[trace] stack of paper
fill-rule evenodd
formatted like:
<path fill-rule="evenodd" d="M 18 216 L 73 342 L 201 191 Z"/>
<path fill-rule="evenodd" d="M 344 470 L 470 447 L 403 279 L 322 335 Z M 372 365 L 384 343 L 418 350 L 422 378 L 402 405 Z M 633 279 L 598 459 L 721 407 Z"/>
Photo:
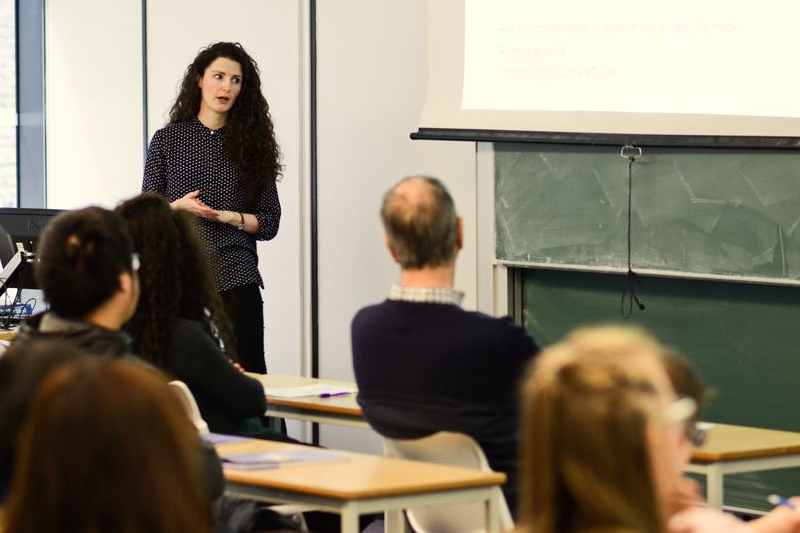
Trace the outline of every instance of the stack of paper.
<path fill-rule="evenodd" d="M 341 386 L 329 384 L 313 384 L 304 386 L 290 387 L 283 387 L 269 388 L 266 392 L 268 396 L 280 398 L 292 398 L 313 396 L 322 397 L 337 396 L 355 393 L 358 391 L 356 387 Z"/>
<path fill-rule="evenodd" d="M 340 461 L 347 460 L 344 455 L 326 450 L 312 449 L 300 449 L 275 452 L 247 453 L 226 454 L 221 456 L 224 467 L 240 470 L 274 469 L 283 465 L 301 463 Z"/>
<path fill-rule="evenodd" d="M 202 435 L 201 436 L 202 440 L 210 444 L 214 445 L 227 443 L 242 442 L 252 440 L 247 438 L 233 435 L 222 434 L 216 433 L 207 433 Z"/>

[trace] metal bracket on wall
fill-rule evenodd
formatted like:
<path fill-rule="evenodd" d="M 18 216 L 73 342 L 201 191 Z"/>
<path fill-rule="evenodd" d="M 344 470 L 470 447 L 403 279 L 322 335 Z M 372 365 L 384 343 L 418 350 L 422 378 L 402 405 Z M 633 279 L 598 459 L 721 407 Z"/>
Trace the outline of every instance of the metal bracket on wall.
<path fill-rule="evenodd" d="M 509 268 L 508 300 L 509 314 L 517 325 L 524 326 L 524 295 L 523 288 L 522 269 L 518 268 Z"/>

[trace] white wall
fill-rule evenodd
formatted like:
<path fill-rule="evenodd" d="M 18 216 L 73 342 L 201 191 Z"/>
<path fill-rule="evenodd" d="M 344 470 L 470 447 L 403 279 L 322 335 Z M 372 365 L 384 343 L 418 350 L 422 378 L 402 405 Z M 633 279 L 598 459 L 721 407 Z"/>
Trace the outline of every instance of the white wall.
<path fill-rule="evenodd" d="M 399 273 L 384 249 L 378 213 L 381 196 L 388 187 L 406 175 L 424 173 L 440 177 L 450 189 L 465 223 L 466 242 L 458 263 L 457 286 L 468 293 L 464 305 L 474 309 L 477 299 L 475 144 L 409 141 L 424 99 L 426 77 L 424 0 L 317 0 L 318 71 L 320 356 L 322 377 L 352 379 L 349 323 L 359 307 L 382 300 Z M 278 238 L 260 246 L 261 270 L 267 284 L 265 294 L 269 369 L 274 372 L 297 374 L 308 370 L 303 364 L 308 337 L 306 272 L 308 268 L 306 195 L 308 146 L 303 67 L 309 59 L 302 40 L 307 27 L 306 0 L 232 0 L 225 3 L 225 18 L 237 24 L 221 23 L 217 3 L 210 0 L 148 2 L 148 118 L 150 134 L 163 125 L 183 71 L 201 46 L 220 39 L 240 40 L 261 66 L 263 87 L 271 106 L 286 170 L 279 188 L 284 216 Z M 93 13 L 80 11 L 90 0 L 48 0 L 48 25 L 70 36 L 71 54 L 62 53 L 49 41 L 48 74 L 48 151 L 53 149 L 49 172 L 52 206 L 66 207 L 94 202 L 111 204 L 139 191 L 142 168 L 141 124 L 129 116 L 125 126 L 108 125 L 108 117 L 141 112 L 141 65 L 97 65 L 79 35 L 97 36 L 95 42 L 119 42 L 124 35 L 123 58 L 134 58 L 134 38 L 141 39 L 140 14 L 126 11 L 140 0 L 92 1 Z M 380 442 L 371 432 L 322 426 L 323 444 L 379 452 Z M 72 76 L 88 66 L 93 80 L 92 99 L 110 98 L 109 85 L 115 86 L 115 107 L 83 106 L 69 95 L 74 93 Z M 100 131 L 103 151 L 98 152 L 88 140 L 69 138 L 68 116 L 82 133 Z M 101 180 L 98 169 L 110 166 L 125 176 Z M 119 48 L 108 46 L 108 55 L 120 53 Z M 70 146 L 71 154 L 52 144 Z M 130 138 L 113 133 L 120 127 Z"/>
<path fill-rule="evenodd" d="M 238 41 L 259 64 L 263 91 L 270 105 L 278 142 L 283 154 L 284 174 L 278 187 L 282 210 L 281 226 L 277 237 L 271 241 L 258 244 L 260 267 L 264 283 L 267 364 L 270 372 L 297 375 L 301 373 L 303 357 L 303 273 L 302 198 L 304 174 L 301 147 L 304 117 L 302 103 L 301 64 L 302 4 L 296 0 L 239 0 L 225 3 L 225 20 L 238 21 L 234 24 L 221 24 L 218 10 L 219 2 L 207 0 L 171 0 L 167 2 L 150 2 L 148 10 L 148 114 L 150 135 L 165 124 L 185 69 L 201 48 L 217 41 Z M 292 426 L 289 432 L 298 436 L 298 427 Z"/>
<path fill-rule="evenodd" d="M 238 0 L 225 3 L 224 21 L 220 19 L 219 2 L 208 0 L 173 0 L 147 3 L 147 59 L 148 135 L 164 125 L 184 70 L 201 48 L 217 40 L 239 41 L 260 65 L 263 91 L 269 101 L 286 172 L 278 186 L 283 212 L 279 235 L 270 242 L 259 244 L 260 268 L 267 287 L 264 293 L 268 368 L 274 373 L 301 374 L 304 359 L 303 264 L 304 241 L 302 231 L 304 181 L 302 143 L 304 128 L 302 61 L 303 0 Z M 70 208 L 95 203 L 111 207 L 124 198 L 140 193 L 143 166 L 143 101 L 141 0 L 47 0 L 47 102 L 48 208 Z"/>
<path fill-rule="evenodd" d="M 45 7 L 46 89 L 47 206 L 51 208 L 81 207 L 91 203 L 112 206 L 120 199 L 136 193 L 139 189 L 143 165 L 142 119 L 143 115 L 141 29 L 141 0 L 47 0 Z"/>
<path fill-rule="evenodd" d="M 277 138 L 283 154 L 285 173 L 278 187 L 283 212 L 280 231 L 274 240 L 259 244 L 260 268 L 267 287 L 264 294 L 267 331 L 268 368 L 271 372 L 300 374 L 300 362 L 302 313 L 300 300 L 302 271 L 301 204 L 302 167 L 301 140 L 303 115 L 300 84 L 301 44 L 300 2 L 293 0 L 239 0 L 225 3 L 225 19 L 241 21 L 236 24 L 221 24 L 217 12 L 218 2 L 207 0 L 171 0 L 167 2 L 150 2 L 148 10 L 148 112 L 150 135 L 166 123 L 168 111 L 176 96 L 178 87 L 186 68 L 202 47 L 217 41 L 238 41 L 258 63 L 261 71 L 262 89 L 271 107 Z"/>
<path fill-rule="evenodd" d="M 349 324 L 359 307 L 383 300 L 399 273 L 384 248 L 378 212 L 383 192 L 405 175 L 424 173 L 440 177 L 448 187 L 465 222 L 466 242 L 457 266 L 457 288 L 467 291 L 466 307 L 476 306 L 475 144 L 411 141 L 408 135 L 418 127 L 417 120 L 424 98 L 426 76 L 425 7 L 421 0 L 391 1 L 317 0 L 318 81 L 320 312 L 319 316 L 321 376 L 330 378 L 353 379 Z M 328 426 L 322 426 L 322 441 L 325 445 L 376 452 L 380 450 L 380 442 L 373 434 Z"/>

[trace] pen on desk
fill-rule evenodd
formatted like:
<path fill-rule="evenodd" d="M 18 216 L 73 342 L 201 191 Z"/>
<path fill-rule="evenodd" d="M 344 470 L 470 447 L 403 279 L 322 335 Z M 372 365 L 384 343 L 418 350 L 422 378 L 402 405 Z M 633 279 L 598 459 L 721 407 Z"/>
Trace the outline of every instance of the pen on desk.
<path fill-rule="evenodd" d="M 772 494 L 767 497 L 767 501 L 774 506 L 778 507 L 779 506 L 784 506 L 793 509 L 797 509 L 794 503 L 789 499 L 776 494 Z"/>
<path fill-rule="evenodd" d="M 323 393 L 319 394 L 320 399 L 321 398 L 329 398 L 334 397 L 345 396 L 351 394 L 350 392 L 336 392 L 334 393 Z"/>

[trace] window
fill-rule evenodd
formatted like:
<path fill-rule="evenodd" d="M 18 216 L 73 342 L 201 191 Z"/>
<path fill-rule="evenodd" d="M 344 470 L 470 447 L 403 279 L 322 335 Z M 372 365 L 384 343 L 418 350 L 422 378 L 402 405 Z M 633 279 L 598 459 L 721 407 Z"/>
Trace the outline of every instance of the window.
<path fill-rule="evenodd" d="M 11 153 L 15 156 L 15 170 L 9 174 L 9 185 L 5 180 L 5 166 L 1 167 L 4 173 L 0 179 L 0 203 L 6 206 L 5 199 L 12 198 L 16 207 L 37 208 L 46 207 L 45 121 L 44 58 L 44 0 L 0 0 L 0 21 L 4 32 L 9 27 L 10 40 L 2 39 L 3 74 L 9 72 L 13 77 L 14 88 L 10 93 L 16 102 L 7 109 L 16 111 L 10 124 L 14 125 L 16 132 L 16 151 Z M 2 92 L 3 106 L 0 112 L 5 112 L 7 100 Z M 1 122 L 2 136 L 6 131 L 6 122 Z M 8 81 L 1 77 L 4 91 Z M 5 148 L 5 136 L 2 141 Z M 5 162 L 5 151 L 2 156 Z"/>
<path fill-rule="evenodd" d="M 16 53 L 16 11 L 15 0 L 0 0 L 0 207 L 16 207 L 18 195 L 17 160 L 17 107 L 16 88 L 17 84 Z"/>

